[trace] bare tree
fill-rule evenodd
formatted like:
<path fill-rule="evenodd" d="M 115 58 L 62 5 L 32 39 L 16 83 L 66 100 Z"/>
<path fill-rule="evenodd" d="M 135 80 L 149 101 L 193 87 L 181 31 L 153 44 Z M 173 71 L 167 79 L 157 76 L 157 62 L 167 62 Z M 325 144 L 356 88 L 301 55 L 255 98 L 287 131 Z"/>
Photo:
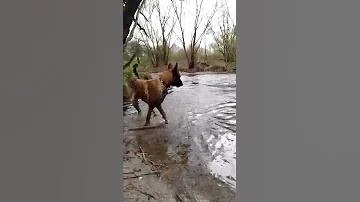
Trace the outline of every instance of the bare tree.
<path fill-rule="evenodd" d="M 143 11 L 145 15 L 151 17 L 148 23 L 145 22 L 143 27 L 145 31 L 139 38 L 139 39 L 145 46 L 147 50 L 147 55 L 150 59 L 153 66 L 156 67 L 162 64 L 167 65 L 169 60 L 169 55 L 170 49 L 174 43 L 172 40 L 172 34 L 176 23 L 176 19 L 174 15 L 171 15 L 171 4 L 168 4 L 166 8 L 160 4 L 159 0 L 154 0 L 152 1 L 147 1 L 147 2 Z"/>
<path fill-rule="evenodd" d="M 159 21 L 161 33 L 162 47 L 162 60 L 164 63 L 164 65 L 167 65 L 169 61 L 169 56 L 170 50 L 173 44 L 171 41 L 172 34 L 176 23 L 176 17 L 173 15 L 171 15 L 171 11 L 170 6 L 172 5 L 168 4 L 165 8 L 161 8 L 159 0 L 156 0 L 155 7 L 156 7 L 157 15 Z M 168 32 L 167 30 L 168 27 Z"/>
<path fill-rule="evenodd" d="M 204 62 L 207 61 L 208 53 L 207 55 L 208 51 L 208 45 L 206 39 L 206 37 L 204 37 L 204 57 L 205 55 L 204 60 Z M 210 25 L 205 32 L 205 36 L 211 34 L 212 34 L 212 30 Z"/>
<path fill-rule="evenodd" d="M 142 33 L 138 39 L 138 40 L 142 42 L 146 49 L 146 54 L 149 58 L 153 66 L 155 67 L 159 66 L 160 62 L 160 56 L 159 52 L 160 46 L 160 40 L 158 30 L 153 26 L 152 19 L 150 19 L 151 22 L 147 23 L 145 22 L 143 27 L 146 31 L 147 35 L 143 34 Z M 148 1 L 143 9 L 144 15 L 151 17 L 154 15 L 156 6 L 155 6 L 154 2 Z"/>
<path fill-rule="evenodd" d="M 191 40 L 189 46 L 189 54 L 187 51 L 187 46 L 185 37 L 184 20 L 183 15 L 184 17 L 183 3 L 181 0 L 179 4 L 174 1 L 176 0 L 171 0 L 179 25 L 181 35 L 177 37 L 181 41 L 184 52 L 188 63 L 189 69 L 195 68 L 196 59 L 196 55 L 200 47 L 200 44 L 209 27 L 216 12 L 218 8 L 218 4 L 216 0 L 216 2 L 213 11 L 209 13 L 203 14 L 203 4 L 204 0 L 195 0 L 196 4 L 195 9 L 195 16 L 192 33 L 191 34 Z M 200 26 L 203 22 L 204 18 L 207 21 L 204 23 L 204 27 L 200 30 Z"/>
<path fill-rule="evenodd" d="M 224 59 L 226 63 L 233 62 L 236 60 L 236 26 L 230 14 L 228 5 L 224 2 L 223 3 L 221 16 L 219 18 L 218 25 L 217 27 L 221 30 L 217 32 L 212 29 L 210 30 L 213 34 L 217 49 L 220 52 Z"/>

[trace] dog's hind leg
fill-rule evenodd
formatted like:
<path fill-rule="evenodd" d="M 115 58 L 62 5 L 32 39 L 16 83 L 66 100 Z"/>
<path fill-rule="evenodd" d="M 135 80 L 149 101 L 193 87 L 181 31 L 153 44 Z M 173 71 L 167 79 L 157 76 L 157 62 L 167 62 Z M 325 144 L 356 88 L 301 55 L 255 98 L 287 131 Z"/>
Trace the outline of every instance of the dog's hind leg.
<path fill-rule="evenodd" d="M 133 105 L 140 115 L 141 111 L 141 110 L 139 106 L 138 97 L 134 95 L 132 102 L 133 102 Z"/>
<path fill-rule="evenodd" d="M 150 124 L 151 113 L 152 114 L 154 107 L 149 105 L 149 107 L 146 119 L 146 123 L 143 125 L 146 126 Z"/>
<path fill-rule="evenodd" d="M 165 121 L 165 124 L 168 124 L 168 122 L 165 111 L 163 110 L 162 105 L 158 105 L 156 108 L 158 109 L 162 116 Z"/>

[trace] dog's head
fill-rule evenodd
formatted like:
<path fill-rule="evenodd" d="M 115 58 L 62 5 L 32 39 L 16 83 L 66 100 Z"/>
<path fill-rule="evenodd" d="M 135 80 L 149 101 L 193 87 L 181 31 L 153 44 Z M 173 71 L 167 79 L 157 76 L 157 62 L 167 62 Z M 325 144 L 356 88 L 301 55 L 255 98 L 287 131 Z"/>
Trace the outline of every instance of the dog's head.
<path fill-rule="evenodd" d="M 160 77 L 164 80 L 165 83 L 171 86 L 179 87 L 183 86 L 183 83 L 180 77 L 181 77 L 179 72 L 178 69 L 178 63 L 176 63 L 174 68 L 172 68 L 172 64 L 170 63 L 169 62 L 168 69 L 169 70 L 164 71 Z"/>

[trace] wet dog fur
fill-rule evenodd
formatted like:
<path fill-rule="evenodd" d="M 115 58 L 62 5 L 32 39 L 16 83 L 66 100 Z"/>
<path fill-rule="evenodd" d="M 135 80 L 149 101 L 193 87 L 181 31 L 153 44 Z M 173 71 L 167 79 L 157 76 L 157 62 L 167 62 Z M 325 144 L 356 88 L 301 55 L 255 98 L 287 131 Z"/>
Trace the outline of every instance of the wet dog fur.
<path fill-rule="evenodd" d="M 141 110 L 139 107 L 138 100 L 140 99 L 145 102 L 148 106 L 148 112 L 146 117 L 146 121 L 144 125 L 146 126 L 150 124 L 150 120 L 151 114 L 156 107 L 161 114 L 167 125 L 168 121 L 166 114 L 162 107 L 162 104 L 168 92 L 168 90 L 171 86 L 180 87 L 183 85 L 180 74 L 178 70 L 178 63 L 175 64 L 174 68 L 172 68 L 172 64 L 170 63 L 167 70 L 163 71 L 158 78 L 148 80 L 140 79 L 136 69 L 137 65 L 133 66 L 133 72 L 137 78 L 130 81 L 130 86 L 133 90 L 133 100 L 132 98 L 133 106 L 135 107 L 139 114 L 141 114 Z"/>

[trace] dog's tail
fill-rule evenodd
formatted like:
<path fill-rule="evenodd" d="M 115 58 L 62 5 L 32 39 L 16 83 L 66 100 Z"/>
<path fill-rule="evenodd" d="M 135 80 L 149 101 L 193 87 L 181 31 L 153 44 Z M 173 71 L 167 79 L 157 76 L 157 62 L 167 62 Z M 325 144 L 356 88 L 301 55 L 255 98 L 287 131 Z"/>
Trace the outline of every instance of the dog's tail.
<path fill-rule="evenodd" d="M 137 68 L 139 64 L 139 58 L 137 59 L 138 61 L 138 63 L 133 65 L 132 68 L 133 66 L 133 71 L 134 75 L 138 78 L 134 78 L 134 76 L 131 80 L 130 78 L 129 85 L 133 90 L 135 86 L 135 81 L 138 79 L 140 79 L 140 77 L 137 71 Z"/>
<path fill-rule="evenodd" d="M 137 71 L 138 64 L 134 64 L 133 67 L 133 72 L 138 79 L 140 79 L 140 77 Z"/>

